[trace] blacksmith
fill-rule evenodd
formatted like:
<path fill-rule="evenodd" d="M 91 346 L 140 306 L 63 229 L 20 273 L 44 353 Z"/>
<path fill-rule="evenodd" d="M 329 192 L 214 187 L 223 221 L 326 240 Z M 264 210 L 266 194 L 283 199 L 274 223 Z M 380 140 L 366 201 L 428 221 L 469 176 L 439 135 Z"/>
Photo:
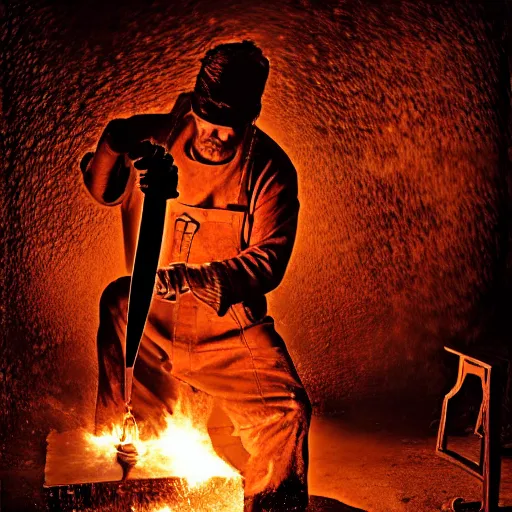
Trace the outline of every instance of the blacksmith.
<path fill-rule="evenodd" d="M 180 196 L 167 202 L 166 222 L 155 292 L 135 368 L 132 402 L 136 420 L 156 428 L 166 413 L 172 413 L 176 397 L 175 378 L 214 397 L 232 421 L 250 457 L 244 472 L 247 511 L 304 511 L 307 506 L 308 432 L 310 417 L 310 403 L 282 339 L 275 329 L 273 320 L 267 313 L 266 294 L 280 285 L 294 246 L 299 208 L 296 169 L 280 146 L 254 124 L 261 111 L 261 100 L 269 71 L 269 61 L 252 41 L 219 45 L 205 54 L 193 92 L 180 94 L 170 114 L 148 114 L 113 120 L 106 127 L 93 156 L 83 165 L 84 181 L 93 198 L 104 206 L 121 206 L 127 266 L 132 268 L 143 196 L 150 187 L 169 186 L 178 188 Z M 124 411 L 123 378 L 123 355 L 130 277 L 122 277 L 105 288 L 100 304 L 100 324 L 98 333 L 99 383 L 96 416 L 97 429 L 121 422 Z"/>

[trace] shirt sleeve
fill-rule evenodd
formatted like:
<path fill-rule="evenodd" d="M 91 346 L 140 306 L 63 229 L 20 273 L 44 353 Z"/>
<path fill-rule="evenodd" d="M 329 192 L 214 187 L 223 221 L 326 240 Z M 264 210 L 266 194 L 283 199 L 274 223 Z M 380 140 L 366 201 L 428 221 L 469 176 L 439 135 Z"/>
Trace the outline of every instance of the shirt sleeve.
<path fill-rule="evenodd" d="M 84 183 L 91 196 L 99 203 L 106 206 L 119 205 L 130 191 L 130 184 L 134 184 L 134 179 L 129 179 L 134 173 L 133 165 L 125 153 L 118 149 L 114 150 L 112 131 L 116 125 L 121 133 L 116 138 L 121 139 L 126 149 L 143 140 L 151 140 L 157 144 L 164 145 L 174 122 L 178 120 L 188 108 L 188 93 L 183 93 L 178 98 L 170 114 L 141 114 L 132 116 L 126 119 L 114 119 L 108 123 L 101 136 L 94 154 L 90 158 L 87 154 L 88 164 L 82 168 Z M 121 131 L 118 126 L 122 126 Z"/>
<path fill-rule="evenodd" d="M 251 198 L 255 203 L 254 212 L 250 217 L 251 227 L 248 247 L 239 253 L 236 257 L 203 265 L 188 265 L 189 288 L 195 295 L 215 309 L 220 316 L 224 315 L 232 304 L 238 303 L 259 295 L 264 295 L 277 287 L 282 280 L 290 258 L 295 241 L 299 209 L 297 175 L 294 167 L 286 157 L 279 162 L 271 161 L 267 164 L 258 178 Z"/>

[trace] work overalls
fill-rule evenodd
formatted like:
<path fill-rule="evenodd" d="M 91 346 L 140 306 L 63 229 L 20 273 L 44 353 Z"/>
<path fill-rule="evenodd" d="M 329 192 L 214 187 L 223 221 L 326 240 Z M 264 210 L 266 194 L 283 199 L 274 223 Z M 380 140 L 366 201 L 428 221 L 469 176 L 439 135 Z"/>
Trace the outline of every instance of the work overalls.
<path fill-rule="evenodd" d="M 177 397 L 176 378 L 212 396 L 229 417 L 249 457 L 244 473 L 246 497 L 253 498 L 248 510 L 304 511 L 307 503 L 307 434 L 310 418 L 310 404 L 282 339 L 276 331 L 272 317 L 254 318 L 250 310 L 242 303 L 232 305 L 224 317 L 219 317 L 214 309 L 200 300 L 191 291 L 178 296 L 174 303 L 154 295 L 135 367 L 132 401 L 134 413 L 139 422 L 157 425 L 166 411 L 172 413 Z M 165 230 L 169 235 L 162 252 L 167 262 L 205 263 L 235 257 L 242 249 L 242 232 L 248 205 L 246 189 L 250 166 L 245 163 L 236 196 L 230 209 L 204 208 L 186 205 L 176 200 L 168 201 Z M 124 411 L 123 392 L 123 357 L 130 276 L 113 281 L 104 291 L 100 303 L 100 323 L 98 332 L 99 384 L 96 417 L 97 429 L 121 420 Z"/>

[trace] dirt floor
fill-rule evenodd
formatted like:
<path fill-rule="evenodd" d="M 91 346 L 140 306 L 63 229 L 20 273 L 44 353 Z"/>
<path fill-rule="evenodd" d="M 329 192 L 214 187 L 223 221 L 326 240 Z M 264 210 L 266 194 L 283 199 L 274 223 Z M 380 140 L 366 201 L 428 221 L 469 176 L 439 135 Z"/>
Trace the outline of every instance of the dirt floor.
<path fill-rule="evenodd" d="M 311 510 L 315 512 L 347 512 L 361 510 L 370 512 L 437 512 L 448 498 L 459 496 L 469 499 L 479 499 L 480 489 L 478 482 L 465 471 L 434 455 L 435 431 L 402 425 L 385 425 L 367 420 L 359 424 L 345 418 L 313 417 L 310 435 L 310 480 Z M 0 472 L 1 490 L 1 511 L 17 512 L 43 510 L 42 491 L 44 464 L 44 443 L 27 443 L 19 449 L 18 470 Z M 502 502 L 507 505 L 512 505 L 512 461 L 508 459 L 503 462 L 502 489 Z M 461 449 L 471 449 L 470 438 L 464 438 L 460 443 Z"/>
<path fill-rule="evenodd" d="M 435 455 L 435 432 L 429 431 L 411 433 L 406 430 L 374 423 L 357 427 L 343 419 L 315 417 L 313 421 L 310 435 L 311 445 L 310 494 L 331 497 L 346 505 L 339 504 L 325 510 L 362 510 L 370 512 L 437 512 L 447 499 L 458 496 L 468 500 L 480 500 L 480 485 L 470 474 Z M 502 480 L 502 500 L 504 505 L 512 505 L 512 461 L 504 458 Z M 475 445 L 469 437 L 457 440 L 457 445 L 468 454 Z"/>

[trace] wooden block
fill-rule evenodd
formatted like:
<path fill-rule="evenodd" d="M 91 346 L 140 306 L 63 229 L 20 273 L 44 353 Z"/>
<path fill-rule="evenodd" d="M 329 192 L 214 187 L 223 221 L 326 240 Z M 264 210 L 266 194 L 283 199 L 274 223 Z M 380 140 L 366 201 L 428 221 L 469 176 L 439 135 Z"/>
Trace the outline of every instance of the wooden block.
<path fill-rule="evenodd" d="M 162 479 L 134 480 L 127 480 L 123 482 L 107 482 L 91 484 L 76 484 L 46 488 L 46 499 L 47 507 L 50 512 L 125 512 L 129 511 L 143 512 L 243 512 L 243 487 L 235 479 L 219 478 L 211 478 L 207 483 L 191 489 L 183 478 L 164 478 Z"/>

